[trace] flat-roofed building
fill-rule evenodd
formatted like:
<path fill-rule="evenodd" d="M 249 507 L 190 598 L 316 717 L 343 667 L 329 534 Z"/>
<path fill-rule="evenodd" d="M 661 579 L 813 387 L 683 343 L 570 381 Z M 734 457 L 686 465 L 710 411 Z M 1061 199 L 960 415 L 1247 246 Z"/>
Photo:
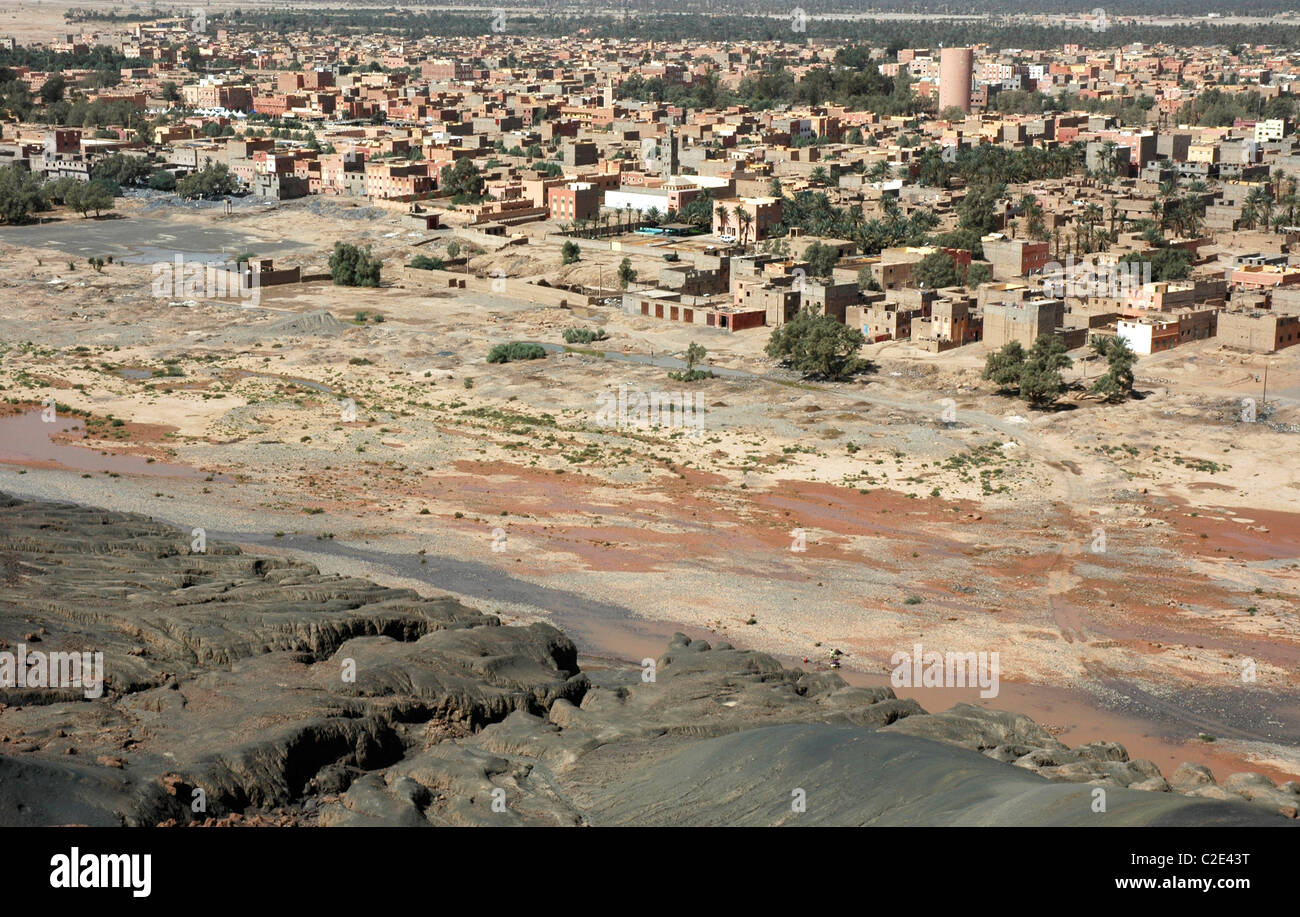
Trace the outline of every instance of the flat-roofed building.
<path fill-rule="evenodd" d="M 1050 261 L 1049 242 L 1023 239 L 1009 239 L 999 233 L 984 237 L 981 241 L 985 259 L 990 263 L 994 281 L 1006 281 L 1042 272 Z"/>
<path fill-rule="evenodd" d="M 1265 264 L 1246 264 L 1233 269 L 1229 272 L 1229 283 L 1235 289 L 1261 289 L 1291 284 L 1300 283 L 1300 268 L 1287 265 Z"/>
<path fill-rule="evenodd" d="M 1223 345 L 1252 352 L 1272 352 L 1300 343 L 1300 315 L 1279 313 L 1267 311 L 1252 311 L 1248 312 L 1224 312 L 1219 315 L 1217 336 Z"/>
<path fill-rule="evenodd" d="M 1123 298 L 1120 311 L 1127 316 L 1133 317 L 1147 311 L 1170 312 L 1197 307 L 1223 308 L 1226 303 L 1227 282 L 1221 279 L 1201 277 L 1182 281 L 1161 281 L 1146 283 L 1127 291 Z"/>
<path fill-rule="evenodd" d="M 1065 305 L 1062 299 L 1031 299 L 1020 302 L 992 302 L 985 305 L 983 330 L 985 342 L 994 348 L 999 348 L 1012 341 L 1018 341 L 1026 348 L 1032 347 L 1040 336 L 1053 334 L 1058 328 L 1064 327 Z"/>
<path fill-rule="evenodd" d="M 553 187 L 548 190 L 548 203 L 550 219 L 563 221 L 588 220 L 595 218 L 600 210 L 602 191 L 591 183 L 574 182 L 562 187 Z"/>
<path fill-rule="evenodd" d="M 1120 319 L 1117 323 L 1117 336 L 1126 342 L 1133 352 L 1140 355 L 1147 355 L 1165 351 L 1177 346 L 1179 334 L 1179 322 L 1177 318 L 1168 318 L 1161 316 L 1148 316 L 1135 319 Z"/>

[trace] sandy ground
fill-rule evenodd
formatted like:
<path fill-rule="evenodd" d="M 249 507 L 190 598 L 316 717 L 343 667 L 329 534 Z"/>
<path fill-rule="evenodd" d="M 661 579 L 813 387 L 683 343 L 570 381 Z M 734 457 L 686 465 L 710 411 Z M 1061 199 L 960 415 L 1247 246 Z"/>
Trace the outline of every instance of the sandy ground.
<path fill-rule="evenodd" d="M 593 319 L 487 294 L 429 294 L 392 281 L 373 291 L 314 284 L 263 291 L 258 308 L 235 299 L 180 302 L 152 297 L 150 265 L 113 263 L 100 273 L 24 236 L 19 247 L 0 229 L 4 315 L 0 320 L 0 390 L 11 416 L 0 420 L 0 489 L 135 510 L 265 547 L 307 552 L 318 565 L 455 595 L 512 619 L 548 618 L 573 633 L 585 652 L 635 659 L 658 653 L 671 630 L 716 635 L 820 668 L 837 648 L 851 677 L 886 684 L 892 655 L 921 643 L 926 650 L 1000 653 L 1001 694 L 981 701 L 976 690 L 900 689 L 933 710 L 963 699 L 1027 713 L 1072 742 L 1112 738 L 1167 770 L 1183 759 L 1283 778 L 1300 774 L 1300 629 L 1296 621 L 1300 502 L 1294 465 L 1300 350 L 1250 358 L 1203 341 L 1138 363 L 1141 399 L 1117 406 L 1071 399 L 1057 412 L 1035 412 L 979 382 L 982 347 L 932 357 L 895 343 L 866 348 L 880 368 L 857 383 L 800 383 L 764 358 L 765 330 L 734 335 L 662 323 L 602 308 Z M 317 201 L 232 214 L 129 203 L 115 226 L 173 237 L 212 227 L 247 245 L 298 242 L 275 260 L 321 270 L 333 239 L 363 240 L 386 259 L 388 279 L 417 252 L 441 253 L 447 240 L 410 233 L 391 216 Z M 641 391 L 703 392 L 703 431 L 601 427 L 598 410 L 621 383 Z M 606 359 L 596 352 L 680 355 L 693 340 L 707 346 L 711 365 L 748 374 L 682 385 L 660 368 Z M 583 351 L 498 366 L 484 362 L 491 345 L 518 340 L 561 344 L 563 328 L 602 326 L 610 338 Z M 563 279 L 558 250 L 534 243 L 510 254 L 510 275 Z M 585 256 L 580 269 L 610 277 L 622 255 Z M 324 308 L 342 324 L 330 334 L 297 319 Z M 1259 422 L 1240 422 L 1243 398 L 1256 399 Z M 470 264 L 483 272 L 503 259 L 486 252 Z M 53 398 L 57 423 L 42 423 L 36 413 Z M 653 272 L 657 259 L 633 255 L 638 270 Z"/>

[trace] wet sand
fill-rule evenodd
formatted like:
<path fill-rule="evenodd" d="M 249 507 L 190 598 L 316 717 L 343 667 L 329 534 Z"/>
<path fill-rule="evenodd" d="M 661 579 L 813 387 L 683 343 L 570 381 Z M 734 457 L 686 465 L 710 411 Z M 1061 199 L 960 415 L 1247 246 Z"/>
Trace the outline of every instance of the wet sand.
<path fill-rule="evenodd" d="M 93 473 L 133 475 L 166 478 L 205 478 L 206 473 L 185 465 L 158 461 L 150 457 L 131 453 L 91 449 L 77 444 L 86 438 L 86 421 L 80 418 L 45 415 L 42 411 L 31 411 L 0 418 L 0 463 L 36 468 L 60 468 Z M 143 438 L 138 430 L 133 430 L 127 447 L 135 450 Z"/>

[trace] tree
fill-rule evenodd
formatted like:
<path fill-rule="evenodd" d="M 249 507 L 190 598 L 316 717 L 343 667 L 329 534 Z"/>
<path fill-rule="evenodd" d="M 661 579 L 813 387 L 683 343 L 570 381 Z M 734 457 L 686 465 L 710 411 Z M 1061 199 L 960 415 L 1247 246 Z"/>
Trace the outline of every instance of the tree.
<path fill-rule="evenodd" d="M 454 240 L 449 241 L 446 247 L 446 252 L 448 257 L 454 260 L 459 256 L 461 250 L 459 243 Z"/>
<path fill-rule="evenodd" d="M 1092 344 L 1095 353 L 1107 359 L 1108 370 L 1096 380 L 1090 389 L 1092 393 L 1101 395 L 1106 401 L 1114 402 L 1123 400 L 1131 396 L 1135 379 L 1133 370 L 1137 357 L 1124 338 L 1112 337 L 1094 337 Z"/>
<path fill-rule="evenodd" d="M 16 166 L 0 167 L 0 219 L 7 223 L 18 223 L 25 222 L 33 212 L 44 210 L 48 208 L 45 191 L 39 179 L 25 169 L 21 169 Z"/>
<path fill-rule="evenodd" d="M 1019 387 L 1021 375 L 1024 367 L 1025 351 L 1020 342 L 1014 340 L 1009 342 L 997 351 L 989 353 L 982 375 L 982 379 L 994 381 L 1000 389 L 1007 390 Z"/>
<path fill-rule="evenodd" d="M 1050 236 L 1046 229 L 1043 209 L 1033 194 L 1026 194 L 1021 197 L 1020 204 L 1021 211 L 1026 223 L 1025 231 L 1028 236 L 1037 241 L 1047 241 Z"/>
<path fill-rule="evenodd" d="M 1120 259 L 1121 263 L 1132 263 L 1138 266 L 1148 261 L 1151 266 L 1151 280 L 1155 282 L 1182 280 L 1190 275 L 1192 256 L 1186 248 L 1163 247 L 1147 252 L 1133 252 Z"/>
<path fill-rule="evenodd" d="M 688 374 L 693 373 L 696 364 L 704 359 L 707 353 L 706 348 L 695 342 L 691 342 L 686 353 L 686 362 Z"/>
<path fill-rule="evenodd" d="M 1024 363 L 1020 376 L 1020 397 L 1035 407 L 1043 407 L 1055 402 L 1065 390 L 1065 384 L 1059 371 L 1071 365 L 1072 361 L 1066 353 L 1065 340 L 1055 335 L 1044 334 L 1038 338 Z"/>
<path fill-rule="evenodd" d="M 382 261 L 372 256 L 368 248 L 363 249 L 348 243 L 336 242 L 329 260 L 329 267 L 332 279 L 336 285 L 375 287 L 379 286 Z"/>
<path fill-rule="evenodd" d="M 176 191 L 180 197 L 187 200 L 196 199 L 218 199 L 236 192 L 235 180 L 224 163 L 216 163 L 194 172 L 177 182 Z"/>
<path fill-rule="evenodd" d="M 154 166 L 144 157 L 115 153 L 97 162 L 91 169 L 91 178 L 102 179 L 112 184 L 121 186 L 137 184 L 152 173 Z"/>
<path fill-rule="evenodd" d="M 85 217 L 89 211 L 94 211 L 97 218 L 105 210 L 113 209 L 114 196 L 111 186 L 101 180 L 93 180 L 86 183 L 81 183 L 83 186 L 77 198 L 71 205 Z"/>
<path fill-rule="evenodd" d="M 960 218 L 959 228 L 971 230 L 980 236 L 986 235 L 999 228 L 999 211 L 998 204 L 1003 192 L 1002 185 L 990 185 L 982 187 L 968 189 L 967 193 L 956 209 Z"/>
<path fill-rule="evenodd" d="M 1102 220 L 1103 214 L 1102 209 L 1094 203 L 1089 203 L 1083 209 L 1080 218 L 1086 230 L 1087 243 L 1086 250 L 1090 252 L 1096 249 L 1097 245 L 1096 225 Z"/>
<path fill-rule="evenodd" d="M 765 350 L 768 356 L 778 360 L 805 376 L 832 380 L 841 379 L 869 368 L 869 364 L 856 356 L 858 349 L 866 342 L 862 332 L 812 309 L 804 308 L 790 321 L 774 329 Z"/>
<path fill-rule="evenodd" d="M 629 258 L 625 257 L 621 262 L 618 269 L 618 277 L 621 289 L 626 289 L 632 283 L 636 281 L 637 276 L 637 272 L 633 269 Z"/>
<path fill-rule="evenodd" d="M 973 262 L 966 271 L 965 285 L 968 287 L 976 287 L 983 283 L 989 282 L 992 279 L 991 268 L 988 264 L 981 262 Z"/>
<path fill-rule="evenodd" d="M 421 254 L 415 256 L 408 266 L 413 269 L 430 270 L 445 270 L 445 263 L 440 259 L 434 258 Z"/>
<path fill-rule="evenodd" d="M 829 278 L 833 275 L 833 269 L 840 256 L 839 250 L 835 247 L 818 242 L 814 242 L 805 248 L 802 258 L 808 263 L 810 274 L 816 277 Z"/>
<path fill-rule="evenodd" d="M 921 288 L 936 289 L 960 285 L 961 275 L 953 256 L 943 251 L 938 251 L 925 256 L 916 265 L 913 272 L 913 279 Z"/>
<path fill-rule="evenodd" d="M 754 222 L 754 218 L 749 212 L 738 205 L 735 209 L 735 216 L 739 223 L 740 233 L 740 241 L 743 246 L 748 240 L 750 230 Z"/>
<path fill-rule="evenodd" d="M 859 270 L 857 278 L 858 286 L 860 291 L 867 291 L 880 292 L 880 286 L 871 271 L 871 267 L 864 267 Z"/>
<path fill-rule="evenodd" d="M 1241 210 L 1241 220 L 1243 225 L 1252 229 L 1261 222 L 1267 228 L 1271 218 L 1273 206 L 1272 195 L 1267 185 L 1257 185 L 1248 192 Z"/>
<path fill-rule="evenodd" d="M 66 87 L 66 81 L 62 74 L 56 73 L 47 79 L 39 91 L 39 95 L 43 103 L 47 106 L 63 100 Z"/>
<path fill-rule="evenodd" d="M 161 169 L 151 174 L 148 180 L 148 187 L 154 190 L 165 191 L 175 191 L 177 187 L 177 181 L 174 174 L 164 169 Z"/>
<path fill-rule="evenodd" d="M 453 203 L 478 203 L 483 199 L 484 180 L 480 171 L 472 159 L 465 157 L 457 160 L 454 165 L 444 166 L 440 173 L 440 187 L 450 193 Z"/>
<path fill-rule="evenodd" d="M 580 259 L 580 248 L 574 241 L 570 240 L 565 242 L 562 248 L 562 264 L 566 265 L 578 262 Z"/>

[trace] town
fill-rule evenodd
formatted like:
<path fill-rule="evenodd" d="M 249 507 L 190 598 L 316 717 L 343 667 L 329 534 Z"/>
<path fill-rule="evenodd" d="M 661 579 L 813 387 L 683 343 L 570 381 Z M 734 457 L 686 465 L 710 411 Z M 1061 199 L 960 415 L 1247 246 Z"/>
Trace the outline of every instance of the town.
<path fill-rule="evenodd" d="M 1267 0 L 1251 11 L 1022 9 L 1006 0 L 958 16 L 928 0 L 881 12 L 828 0 L 789 9 L 764 1 L 442 8 L 220 1 L 198 8 L 61 0 L 0 7 L 0 645 L 96 660 L 96 698 L 49 685 L 0 687 L 0 765 L 55 789 L 36 803 L 0 780 L 0 824 L 278 824 L 1266 824 L 1300 818 L 1300 484 L 1294 460 L 1300 403 L 1300 17 Z M 932 782 L 947 779 L 975 788 L 939 801 Z"/>
<path fill-rule="evenodd" d="M 728 49 L 630 41 L 521 40 L 505 30 L 470 39 L 383 43 L 371 35 L 349 47 L 303 35 L 271 36 L 183 18 L 67 35 L 43 49 L 52 59 L 95 63 L 95 68 L 6 66 L 0 162 L 54 191 L 65 178 L 110 189 L 142 185 L 202 198 L 236 191 L 276 202 L 312 195 L 354 197 L 407 214 L 412 224 L 533 244 L 628 252 L 666 262 L 622 299 L 632 313 L 733 331 L 779 327 L 809 308 L 861 332 L 868 342 L 907 340 L 932 353 L 981 341 L 995 347 L 1054 335 L 1070 350 L 1113 337 L 1141 356 L 1213 336 L 1246 351 L 1272 352 L 1300 341 L 1300 269 L 1289 265 L 1300 171 L 1293 96 L 1283 90 L 1299 65 L 1282 49 L 1200 50 L 1157 45 L 1100 50 L 1083 42 L 1048 51 L 836 47 L 786 40 Z M 10 223 L 30 215 L 22 178 L 9 177 L 4 210 Z M 1142 268 L 1143 283 L 1084 285 L 1077 276 L 1112 278 L 1128 264 Z M 699 105 L 730 93 L 749 98 L 749 104 Z"/>

